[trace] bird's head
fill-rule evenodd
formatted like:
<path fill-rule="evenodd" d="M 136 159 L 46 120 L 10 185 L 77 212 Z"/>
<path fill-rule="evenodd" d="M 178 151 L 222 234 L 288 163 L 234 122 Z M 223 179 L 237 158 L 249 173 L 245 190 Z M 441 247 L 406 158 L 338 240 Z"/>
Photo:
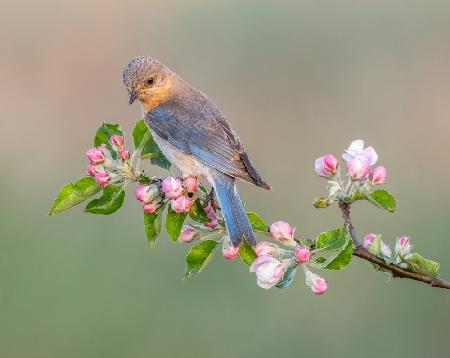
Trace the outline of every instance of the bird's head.
<path fill-rule="evenodd" d="M 132 104 L 137 98 L 143 105 L 145 114 L 162 103 L 169 97 L 174 75 L 167 67 L 157 60 L 151 57 L 140 56 L 132 59 L 126 66 L 123 72 L 123 81 L 126 88 L 129 93 L 129 104 Z"/>

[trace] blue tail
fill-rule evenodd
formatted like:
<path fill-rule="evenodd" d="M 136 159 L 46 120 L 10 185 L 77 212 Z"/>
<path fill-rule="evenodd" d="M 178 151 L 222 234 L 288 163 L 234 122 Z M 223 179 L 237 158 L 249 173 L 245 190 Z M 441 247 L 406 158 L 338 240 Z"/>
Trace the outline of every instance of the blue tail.
<path fill-rule="evenodd" d="M 212 174 L 213 183 L 225 222 L 225 225 L 231 240 L 234 246 L 239 246 L 239 245 L 244 237 L 252 246 L 256 245 L 256 241 L 251 226 L 249 222 L 235 185 L 235 179 L 223 173 L 214 170 Z"/>

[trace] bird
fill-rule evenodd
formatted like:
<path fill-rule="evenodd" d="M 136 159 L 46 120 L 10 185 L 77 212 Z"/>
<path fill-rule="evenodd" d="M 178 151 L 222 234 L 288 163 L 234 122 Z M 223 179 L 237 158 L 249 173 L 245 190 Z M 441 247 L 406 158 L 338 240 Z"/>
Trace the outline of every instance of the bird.
<path fill-rule="evenodd" d="M 194 176 L 207 179 L 215 192 L 221 209 L 228 235 L 234 248 L 239 246 L 244 237 L 251 246 L 256 246 L 255 236 L 234 182 L 239 179 L 271 191 L 271 186 L 262 179 L 246 152 L 237 134 L 214 102 L 202 92 L 196 89 L 157 59 L 149 56 L 139 56 L 131 59 L 123 71 L 123 82 L 129 95 L 129 104 L 139 100 L 145 121 L 157 145 L 171 164 L 181 172 L 182 176 Z"/>

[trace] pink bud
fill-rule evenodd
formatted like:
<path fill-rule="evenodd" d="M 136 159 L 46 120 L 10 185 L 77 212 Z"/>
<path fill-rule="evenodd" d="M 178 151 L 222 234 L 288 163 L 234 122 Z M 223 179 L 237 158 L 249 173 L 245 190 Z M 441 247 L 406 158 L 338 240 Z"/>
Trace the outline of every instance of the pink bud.
<path fill-rule="evenodd" d="M 93 164 L 97 164 L 101 163 L 105 160 L 105 156 L 103 152 L 103 148 L 105 147 L 98 147 L 96 148 L 91 148 L 87 150 L 86 155 L 89 161 Z"/>
<path fill-rule="evenodd" d="M 299 246 L 296 248 L 295 255 L 296 259 L 301 263 L 305 263 L 309 261 L 310 255 L 310 251 L 308 247 L 304 246 Z"/>
<path fill-rule="evenodd" d="M 354 158 L 347 163 L 347 169 L 350 176 L 355 180 L 362 179 L 366 177 L 369 171 L 369 164 L 368 160 L 364 157 L 363 156 L 359 156 Z"/>
<path fill-rule="evenodd" d="M 365 249 L 369 249 L 370 246 L 372 242 L 376 239 L 377 235 L 373 233 L 368 233 L 363 239 L 363 244 L 362 244 Z"/>
<path fill-rule="evenodd" d="M 144 185 L 140 184 L 135 190 L 135 193 L 136 199 L 140 201 L 145 203 L 149 203 L 150 202 L 158 197 L 158 188 L 154 185 Z"/>
<path fill-rule="evenodd" d="M 323 156 L 316 159 L 315 164 L 315 170 L 318 175 L 325 177 L 329 177 L 333 174 L 335 174 L 338 166 L 338 161 L 333 155 L 329 154 Z"/>
<path fill-rule="evenodd" d="M 381 166 L 374 168 L 372 175 L 372 183 L 373 185 L 377 185 L 383 183 L 385 180 L 387 175 L 387 171 L 385 167 Z"/>
<path fill-rule="evenodd" d="M 392 252 L 390 247 L 386 244 L 383 242 L 381 242 L 381 252 L 384 256 L 389 257 L 393 256 L 392 255 Z"/>
<path fill-rule="evenodd" d="M 169 176 L 164 179 L 162 183 L 162 190 L 169 199 L 174 199 L 178 197 L 182 194 L 183 189 L 180 180 L 172 176 Z"/>
<path fill-rule="evenodd" d="M 294 230 L 287 222 L 283 221 L 277 221 L 270 226 L 270 233 L 273 238 L 280 241 L 286 245 L 295 245 L 294 236 Z"/>
<path fill-rule="evenodd" d="M 265 241 L 260 241 L 255 247 L 254 249 L 257 256 L 270 255 L 275 255 L 278 251 L 278 247 L 275 245 L 269 242 Z"/>
<path fill-rule="evenodd" d="M 321 295 L 327 291 L 327 281 L 323 278 L 315 274 L 310 271 L 306 271 L 306 282 L 307 286 L 309 286 L 312 292 L 317 295 Z"/>
<path fill-rule="evenodd" d="M 94 177 L 96 173 L 102 170 L 102 168 L 103 167 L 91 164 L 88 167 L 87 165 L 86 171 L 89 176 Z"/>
<path fill-rule="evenodd" d="M 128 150 L 120 149 L 118 152 L 119 155 L 121 159 L 125 161 L 125 160 L 129 160 L 130 158 L 130 152 Z"/>
<path fill-rule="evenodd" d="M 191 199 L 185 196 L 180 196 L 177 198 L 172 200 L 171 203 L 171 208 L 176 212 L 189 212 L 192 205 L 192 203 Z"/>
<path fill-rule="evenodd" d="M 105 171 L 100 171 L 95 174 L 95 180 L 99 185 L 103 186 L 107 186 L 109 183 L 111 178 L 109 173 Z"/>
<path fill-rule="evenodd" d="M 223 250 L 222 248 L 222 254 L 225 259 L 233 260 L 234 259 L 238 256 L 239 246 L 234 247 L 229 239 L 224 242 Z"/>
<path fill-rule="evenodd" d="M 190 225 L 185 225 L 182 229 L 180 233 L 180 235 L 178 241 L 188 243 L 194 240 L 197 230 L 193 227 Z"/>
<path fill-rule="evenodd" d="M 118 135 L 114 134 L 116 135 L 111 136 L 111 143 L 120 148 L 122 148 L 124 144 L 124 138 L 122 136 Z"/>
<path fill-rule="evenodd" d="M 155 201 L 153 201 L 149 203 L 144 203 L 143 205 L 144 213 L 152 213 L 156 212 L 156 211 L 159 207 L 160 206 L 159 202 Z"/>
<path fill-rule="evenodd" d="M 198 181 L 196 177 L 190 176 L 183 179 L 184 188 L 185 188 L 187 192 L 192 193 L 196 192 L 198 188 Z"/>
<path fill-rule="evenodd" d="M 250 272 L 256 273 L 257 279 L 257 283 L 260 287 L 268 289 L 276 285 L 282 278 L 283 274 L 285 270 L 285 265 L 273 257 L 269 255 L 261 255 L 254 260 L 250 268 Z"/>
<path fill-rule="evenodd" d="M 395 246 L 395 253 L 405 258 L 407 258 L 411 255 L 412 246 L 410 243 L 410 238 L 406 236 L 403 236 L 398 238 Z"/>
<path fill-rule="evenodd" d="M 207 216 L 209 220 L 210 221 L 205 222 L 204 225 L 209 228 L 213 229 L 217 227 L 218 221 L 217 215 L 216 215 L 214 211 L 209 211 L 208 213 L 207 211 Z"/>

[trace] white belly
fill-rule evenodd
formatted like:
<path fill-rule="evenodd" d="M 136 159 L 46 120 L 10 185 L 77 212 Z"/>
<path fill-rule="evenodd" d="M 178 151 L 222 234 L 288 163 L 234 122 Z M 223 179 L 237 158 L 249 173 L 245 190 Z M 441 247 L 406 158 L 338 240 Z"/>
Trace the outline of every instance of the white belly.
<path fill-rule="evenodd" d="M 174 147 L 151 130 L 152 135 L 156 143 L 170 163 L 174 166 L 181 172 L 182 176 L 191 176 L 202 177 L 207 178 L 209 182 L 213 182 L 212 181 L 209 168 L 197 160 L 194 156 L 185 154 Z"/>

